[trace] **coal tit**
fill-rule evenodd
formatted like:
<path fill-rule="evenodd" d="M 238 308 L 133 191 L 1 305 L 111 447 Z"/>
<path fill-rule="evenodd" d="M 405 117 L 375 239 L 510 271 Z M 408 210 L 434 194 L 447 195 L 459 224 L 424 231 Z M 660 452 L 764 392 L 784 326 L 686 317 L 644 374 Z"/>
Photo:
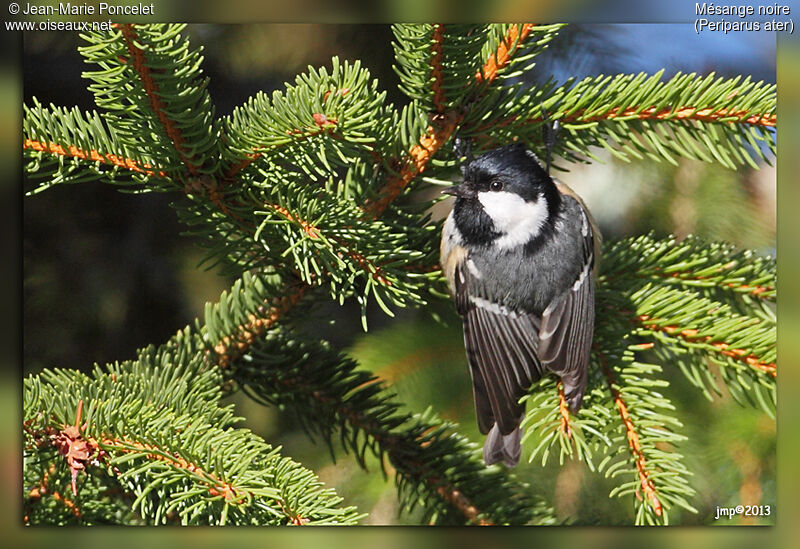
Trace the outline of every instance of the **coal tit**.
<path fill-rule="evenodd" d="M 552 180 L 533 152 L 518 143 L 489 151 L 465 164 L 463 182 L 443 191 L 456 197 L 453 209 L 445 221 L 441 241 L 441 264 L 463 322 L 465 345 L 471 375 L 479 430 L 488 435 L 482 452 L 487 465 L 501 461 L 511 468 L 519 462 L 521 433 L 519 425 L 524 414 L 524 405 L 517 402 L 547 370 L 562 380 L 566 400 L 573 413 L 580 408 L 585 388 L 595 315 L 594 292 L 594 269 L 600 236 L 584 203 L 567 187 Z"/>

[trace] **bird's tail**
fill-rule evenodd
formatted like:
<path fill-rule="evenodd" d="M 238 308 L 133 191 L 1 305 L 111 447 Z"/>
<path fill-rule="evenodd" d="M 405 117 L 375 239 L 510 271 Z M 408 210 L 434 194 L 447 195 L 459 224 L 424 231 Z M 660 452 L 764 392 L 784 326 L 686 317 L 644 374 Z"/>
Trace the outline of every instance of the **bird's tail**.
<path fill-rule="evenodd" d="M 521 453 L 521 430 L 518 425 L 510 434 L 506 435 L 501 434 L 497 423 L 495 423 L 488 434 L 483 449 L 483 456 L 485 462 L 488 466 L 501 461 L 508 467 L 515 467 L 519 461 Z"/>

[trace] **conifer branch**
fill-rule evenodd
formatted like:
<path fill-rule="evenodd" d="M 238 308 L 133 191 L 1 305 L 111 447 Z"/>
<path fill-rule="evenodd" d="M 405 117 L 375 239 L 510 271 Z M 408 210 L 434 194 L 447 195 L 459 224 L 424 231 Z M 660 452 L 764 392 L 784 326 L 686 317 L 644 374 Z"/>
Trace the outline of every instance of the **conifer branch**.
<path fill-rule="evenodd" d="M 609 245 L 605 251 L 598 287 L 598 309 L 618 319 L 620 331 L 630 330 L 621 323 L 635 327 L 635 333 L 657 343 L 652 350 L 666 362 L 675 362 L 689 380 L 709 399 L 713 397 L 709 389 L 719 393 L 715 380 L 720 376 L 734 397 L 741 402 L 750 402 L 772 415 L 775 407 L 777 370 L 775 340 L 776 326 L 772 302 L 775 297 L 776 264 L 773 259 L 758 256 L 750 251 L 736 251 L 732 246 L 721 243 L 708 244 L 692 236 L 679 243 L 672 239 L 656 241 L 649 234 Z M 711 373 L 706 359 L 719 366 L 719 374 Z"/>
<path fill-rule="evenodd" d="M 313 138 L 323 136 L 328 136 L 337 139 L 342 139 L 342 136 L 338 135 L 335 130 L 338 122 L 335 118 L 329 118 L 324 114 L 316 112 L 312 114 L 312 122 L 317 128 L 297 128 L 286 130 L 286 134 L 293 138 L 282 143 L 252 147 L 253 152 L 247 153 L 242 153 L 242 159 L 237 163 L 232 164 L 225 173 L 224 178 L 228 180 L 235 178 L 238 174 L 252 163 L 260 158 L 261 155 L 268 154 L 279 148 L 289 145 L 294 145 Z"/>
<path fill-rule="evenodd" d="M 249 303 L 251 308 L 279 290 L 267 278 L 245 275 L 229 293 L 223 294 L 218 304 L 206 310 L 206 341 L 225 341 L 216 345 L 217 354 L 212 360 L 224 366 L 227 376 L 242 386 L 246 393 L 260 402 L 285 406 L 298 411 L 297 416 L 310 433 L 320 433 L 328 444 L 337 430 L 346 451 L 351 451 L 361 465 L 365 466 L 364 455 L 368 448 L 379 458 L 387 457 L 397 471 L 398 483 L 405 506 L 412 508 L 423 493 L 427 515 L 448 517 L 455 510 L 458 515 L 442 520 L 459 523 L 525 523 L 533 517 L 544 521 L 542 514 L 525 515 L 517 488 L 512 480 L 498 473 L 493 482 L 503 484 L 510 508 L 482 496 L 479 486 L 489 481 L 475 475 L 484 468 L 477 453 L 446 424 L 435 418 L 417 417 L 401 412 L 399 403 L 394 402 L 379 379 L 364 371 L 356 369 L 356 364 L 321 345 L 292 337 L 286 327 L 300 314 L 295 308 L 301 303 L 291 293 L 257 315 L 268 321 L 251 320 L 231 330 L 235 316 L 244 314 L 235 304 Z M 244 335 L 224 340 L 221 333 L 238 333 Z M 433 494 L 439 503 L 429 501 Z M 300 292 L 309 286 L 299 286 Z"/>
<path fill-rule="evenodd" d="M 231 209 L 235 207 L 241 209 L 244 205 L 233 200 L 227 203 L 221 192 L 222 183 L 206 175 L 187 180 L 183 189 L 185 194 L 191 198 L 191 195 L 199 194 L 205 197 L 221 212 L 227 217 L 236 221 L 241 228 L 250 233 L 254 231 L 254 227 Z"/>
<path fill-rule="evenodd" d="M 558 462 L 562 466 L 567 458 L 576 458 L 584 462 L 592 471 L 597 468 L 596 455 L 602 455 L 611 444 L 607 433 L 611 420 L 611 412 L 605 407 L 606 397 L 596 379 L 591 382 L 584 400 L 584 406 L 579 414 L 571 414 L 563 396 L 563 388 L 552 377 L 546 376 L 524 398 L 527 405 L 527 412 L 521 424 L 524 433 L 523 442 L 532 439 L 535 445 L 529 456 L 531 462 L 540 456 L 542 465 L 546 465 L 555 448 L 558 452 Z"/>
<path fill-rule="evenodd" d="M 252 153 L 245 153 L 239 161 L 232 164 L 227 170 L 224 175 L 224 180 L 231 181 L 242 171 L 259 158 L 260 155 L 257 151 Z"/>
<path fill-rule="evenodd" d="M 23 153 L 30 160 L 26 168 L 32 178 L 42 180 L 38 187 L 31 190 L 31 194 L 43 191 L 55 184 L 70 183 L 100 179 L 124 185 L 150 183 L 154 186 L 168 184 L 169 178 L 151 159 L 138 150 L 127 147 L 117 138 L 116 133 L 96 112 L 81 112 L 78 108 L 68 109 L 54 106 L 44 107 L 34 97 L 32 106 L 24 105 L 23 136 Z"/>
<path fill-rule="evenodd" d="M 147 165 L 140 166 L 137 162 L 129 158 L 124 158 L 108 153 L 102 153 L 95 150 L 81 150 L 74 146 L 70 146 L 68 150 L 57 144 L 25 139 L 23 143 L 23 149 L 39 152 L 45 152 L 53 155 L 77 158 L 83 160 L 89 160 L 93 162 L 100 162 L 150 176 L 155 176 L 166 177 L 165 172 L 150 170 L 151 166 Z"/>
<path fill-rule="evenodd" d="M 766 151 L 775 152 L 776 146 L 774 127 L 777 123 L 775 112 L 775 86 L 738 77 L 725 79 L 712 74 L 704 77 L 679 73 L 664 82 L 661 71 L 651 76 L 645 74 L 590 77 L 579 82 L 570 81 L 559 87 L 547 84 L 509 103 L 504 113 L 485 117 L 467 130 L 484 147 L 514 139 L 528 143 L 531 147 L 541 148 L 541 124 L 548 120 L 558 120 L 571 137 L 556 144 L 556 152 L 568 159 L 594 158 L 587 149 L 600 145 L 622 160 L 645 157 L 675 163 L 675 157 L 685 157 L 720 163 L 732 169 L 744 164 L 757 168 L 754 158 L 766 159 Z"/>
<path fill-rule="evenodd" d="M 711 399 L 707 386 L 714 388 L 714 378 L 703 358 L 707 356 L 720 366 L 720 375 L 737 400 L 761 406 L 768 414 L 774 407 L 774 320 L 735 315 L 728 304 L 733 299 L 750 299 L 749 294 L 731 290 L 747 285 L 774 286 L 774 262 L 721 244 L 708 245 L 693 237 L 678 243 L 673 239 L 657 241 L 648 235 L 605 245 L 597 290 L 598 320 L 593 354 L 601 376 L 590 373 L 583 409 L 576 415 L 565 416 L 559 388 L 552 378 L 545 378 L 525 397 L 528 411 L 523 421 L 524 441 L 534 440 L 530 460 L 540 457 L 544 464 L 555 448 L 561 461 L 573 456 L 613 478 L 627 472 L 626 463 L 630 464 L 636 483 L 626 482 L 613 490 L 612 495 L 635 495 L 640 503 L 636 513 L 636 523 L 667 523 L 667 509 L 673 505 L 693 510 L 686 497 L 692 494 L 680 455 L 667 450 L 663 444 L 673 445 L 685 438 L 666 429 L 669 424 L 680 426 L 668 413 L 674 407 L 653 389 L 668 383 L 652 377 L 661 367 L 637 361 L 636 353 L 651 352 L 666 364 L 676 364 L 687 377 Z M 631 454 L 630 462 L 616 458 L 619 422 L 623 439 Z M 693 272 L 693 278 L 673 278 L 669 273 Z M 610 418 L 606 403 L 610 400 L 617 419 Z M 714 301 L 705 295 L 725 298 L 724 302 Z"/>
<path fill-rule="evenodd" d="M 336 252 L 341 258 L 343 253 L 356 262 L 358 266 L 377 282 L 382 285 L 393 286 L 384 274 L 382 269 L 369 260 L 363 255 L 350 247 L 344 239 L 330 235 L 326 238 L 335 244 L 344 252 Z M 272 209 L 289 221 L 298 224 L 309 238 L 313 240 L 324 238 L 323 232 L 318 228 L 307 221 L 297 217 L 284 207 L 273 204 L 266 204 L 265 206 Z"/>
<path fill-rule="evenodd" d="M 339 394 L 332 396 L 326 394 L 325 388 L 337 386 L 320 381 L 318 375 L 309 374 L 279 380 L 284 389 L 277 394 L 297 394 L 300 390 L 310 400 L 325 408 L 325 417 L 343 417 L 351 429 L 360 431 L 377 442 L 376 455 L 380 456 L 385 453 L 400 474 L 413 475 L 417 482 L 422 482 L 454 507 L 471 523 L 481 525 L 491 524 L 462 491 L 438 476 L 424 465 L 428 461 L 411 457 L 430 452 L 436 453 L 436 445 L 426 438 L 438 427 L 434 422 L 414 436 L 400 436 L 385 432 L 382 427 L 387 421 L 377 421 L 360 411 L 363 406 L 351 407 L 347 402 L 359 400 L 359 395 L 350 391 L 344 401 Z M 263 384 L 269 374 L 262 372 L 253 377 L 250 373 L 244 378 L 239 374 L 249 361 L 236 367 L 235 361 L 245 354 L 256 352 L 250 347 L 260 343 L 268 329 L 275 327 L 309 286 L 299 286 L 298 292 L 280 300 L 279 305 L 268 308 L 269 314 L 266 321 L 251 315 L 251 322 L 237 331 L 243 335 L 235 339 L 238 343 L 234 354 L 227 352 L 229 341 L 225 340 L 215 347 L 218 363 L 233 373 L 233 378 L 250 385 L 255 380 Z M 377 393 L 381 382 L 376 378 L 364 378 L 354 387 L 372 393 Z M 284 345 L 277 345 L 286 352 Z M 224 296 L 220 303 L 228 301 Z M 314 384 L 305 382 L 314 379 Z M 236 299 L 231 295 L 230 300 Z"/>
<path fill-rule="evenodd" d="M 253 164 L 268 171 L 279 167 L 281 171 L 296 170 L 308 179 L 328 178 L 333 167 L 352 168 L 353 163 L 363 161 L 373 162 L 377 156 L 376 149 L 386 146 L 390 126 L 395 116 L 385 103 L 385 93 L 377 90 L 377 83 L 359 63 L 341 63 L 333 57 L 331 69 L 311 69 L 282 91 L 273 93 L 270 99 L 264 92 L 256 94 L 223 121 L 224 146 L 222 152 L 225 178 L 239 177 L 240 172 Z M 327 151 L 325 155 L 310 153 L 309 140 L 318 148 Z"/>
<path fill-rule="evenodd" d="M 125 438 L 101 435 L 97 438 L 83 434 L 84 429 L 77 425 L 62 425 L 58 427 L 48 427 L 38 430 L 28 429 L 27 434 L 35 440 L 45 440 L 63 455 L 72 474 L 73 481 L 72 490 L 75 496 L 78 491 L 76 480 L 78 471 L 88 472 L 89 466 L 98 467 L 109 467 L 116 475 L 125 476 L 122 471 L 108 462 L 109 453 L 143 455 L 149 461 L 157 461 L 187 472 L 206 488 L 209 496 L 223 496 L 226 502 L 239 504 L 255 496 L 244 489 L 240 489 L 211 473 L 195 462 L 191 462 L 182 456 L 173 454 L 169 449 L 159 447 L 155 445 Z M 31 491 L 30 496 L 35 497 L 43 491 L 38 488 Z M 64 503 L 72 510 L 75 504 L 64 499 Z M 48 476 L 43 476 L 42 485 L 46 486 Z M 83 402 L 79 402 L 79 412 Z M 75 516 L 80 518 L 79 511 Z M 45 444 L 39 444 L 40 449 Z"/>
<path fill-rule="evenodd" d="M 660 517 L 664 512 L 653 481 L 650 477 L 646 459 L 640 443 L 640 437 L 628 410 L 628 406 L 618 391 L 613 373 L 604 354 L 595 347 L 594 351 L 599 358 L 607 383 L 608 388 L 625 430 L 625 435 L 638 474 L 640 486 L 643 496 L 652 507 L 656 515 Z M 637 497 L 642 497 L 637 490 Z"/>
<path fill-rule="evenodd" d="M 533 29 L 535 25 L 528 23 L 519 26 L 515 25 L 511 25 L 498 46 L 496 52 L 491 54 L 482 68 L 475 76 L 476 80 L 480 83 L 484 82 L 489 83 L 493 82 L 500 71 L 507 66 L 511 58 L 528 36 Z"/>
<path fill-rule="evenodd" d="M 444 25 L 440 24 L 435 24 L 433 32 L 433 44 L 432 46 L 433 54 L 430 61 L 432 69 L 431 71 L 433 80 L 431 87 L 433 91 L 433 104 L 437 113 L 444 113 L 446 101 L 442 62 L 443 62 L 443 43 L 445 39 L 443 32 Z"/>
<path fill-rule="evenodd" d="M 605 433 L 605 438 L 588 441 L 591 451 L 584 454 L 586 460 L 594 459 L 594 454 L 606 455 L 595 467 L 608 477 L 629 479 L 611 490 L 610 496 L 634 496 L 636 505 L 635 524 L 669 524 L 669 509 L 675 506 L 696 512 L 687 499 L 695 493 L 688 481 L 690 475 L 676 446 L 687 438 L 674 430 L 683 426 L 671 414 L 675 408 L 658 390 L 669 385 L 668 381 L 652 376 L 661 372 L 660 365 L 641 362 L 636 354 L 649 348 L 649 344 L 630 343 L 630 337 L 622 335 L 612 322 L 598 326 L 592 352 L 598 370 L 590 376 L 587 411 L 593 412 L 598 405 L 610 406 L 613 416 L 593 413 L 596 429 L 587 435 L 594 439 L 597 433 Z M 627 446 L 628 458 L 622 457 L 619 452 Z"/>
<path fill-rule="evenodd" d="M 181 133 L 169 116 L 166 111 L 166 107 L 159 96 L 159 89 L 152 76 L 146 58 L 145 53 L 137 43 L 137 35 L 133 24 L 114 24 L 114 27 L 120 30 L 124 39 L 126 47 L 133 61 L 133 65 L 141 81 L 153 112 L 158 118 L 187 170 L 193 176 L 198 175 L 197 166 L 190 158 L 186 150 Z"/>
<path fill-rule="evenodd" d="M 309 222 L 294 215 L 285 207 L 275 204 L 265 204 L 266 208 L 270 208 L 291 222 L 299 224 L 305 234 L 312 239 L 319 239 L 321 236 L 320 230 L 315 226 Z"/>
<path fill-rule="evenodd" d="M 777 115 L 755 113 L 746 110 L 732 111 L 725 109 L 714 110 L 710 108 L 699 109 L 688 106 L 658 109 L 655 107 L 633 106 L 624 109 L 614 108 L 602 114 L 589 114 L 582 109 L 564 116 L 559 120 L 563 123 L 572 123 L 576 124 L 615 120 L 692 120 L 704 122 L 713 122 L 743 124 L 755 126 L 772 127 L 777 126 Z M 485 131 L 493 127 L 502 127 L 520 122 L 517 117 L 513 116 L 491 125 L 485 124 L 479 127 L 477 131 Z M 539 125 L 550 119 L 541 116 L 527 118 L 521 123 L 524 125 Z"/>
<path fill-rule="evenodd" d="M 690 344 L 703 343 L 726 357 L 743 362 L 754 368 L 763 372 L 773 377 L 777 377 L 777 368 L 775 362 L 765 362 L 747 349 L 731 348 L 730 344 L 723 341 L 715 341 L 713 336 L 706 336 L 698 335 L 698 329 L 682 329 L 677 326 L 664 325 L 649 322 L 652 318 L 648 315 L 640 315 L 635 318 L 642 326 L 651 331 L 663 333 L 671 337 L 675 337 Z"/>
<path fill-rule="evenodd" d="M 36 454 L 27 455 L 28 451 L 53 447 L 63 456 L 70 474 L 74 494 L 88 492 L 90 498 L 101 487 L 97 485 L 103 471 L 113 472 L 114 480 L 136 495 L 134 506 L 148 522 L 163 523 L 173 510 L 183 523 L 260 524 L 293 522 L 314 524 L 353 523 L 358 517 L 352 508 L 336 509 L 340 499 L 322 489 L 314 476 L 278 454 L 265 443 L 245 430 L 231 428 L 237 421 L 229 407 L 220 409 L 221 371 L 208 368 L 201 352 L 207 345 L 188 328 L 159 349 L 145 348 L 135 361 L 96 369 L 91 377 L 67 370 L 51 371 L 25 379 L 25 402 L 26 461 Z M 88 477 L 78 488 L 78 472 Z"/>
<path fill-rule="evenodd" d="M 445 143 L 449 140 L 461 123 L 467 113 L 462 106 L 445 110 L 444 86 L 441 75 L 441 57 L 445 38 L 442 25 L 435 25 L 433 29 L 432 55 L 431 59 L 435 113 L 429 116 L 430 124 L 424 134 L 409 148 L 404 160 L 395 158 L 387 162 L 388 166 L 401 165 L 400 169 L 391 175 L 377 194 L 377 199 L 369 200 L 365 205 L 365 210 L 369 218 L 378 218 L 397 197 L 401 195 L 412 181 L 424 172 L 427 165 Z M 477 72 L 471 86 L 466 86 L 467 103 L 476 102 L 485 91 L 487 85 L 492 83 L 500 72 L 508 65 L 513 55 L 521 50 L 521 45 L 535 27 L 529 23 L 521 26 L 511 25 L 495 52 L 491 53 Z"/>
<path fill-rule="evenodd" d="M 719 280 L 719 275 L 715 276 L 709 276 L 698 274 L 697 271 L 687 270 L 672 271 L 668 273 L 660 272 L 655 268 L 653 271 L 639 275 L 645 278 L 662 278 L 666 279 L 671 278 L 687 285 L 701 286 L 709 281 L 714 284 L 714 279 Z M 745 294 L 752 297 L 760 299 L 774 302 L 776 289 L 774 286 L 761 284 L 747 284 L 739 282 L 718 282 L 718 287 L 723 289 L 728 288 L 739 294 Z M 718 267 L 717 272 L 723 271 L 724 267 Z M 613 272 L 608 278 L 614 277 Z"/>
<path fill-rule="evenodd" d="M 620 288 L 631 287 L 631 277 L 639 280 L 632 283 L 637 287 L 646 282 L 698 292 L 707 297 L 726 302 L 730 300 L 747 306 L 749 311 L 752 299 L 768 303 L 776 302 L 776 262 L 773 258 L 759 256 L 750 250 L 736 251 L 732 245 L 724 243 L 709 243 L 691 235 L 679 243 L 674 237 L 657 242 L 651 235 L 644 235 L 637 238 L 620 242 L 612 246 L 604 260 L 601 280 Z M 635 257 L 622 251 L 621 246 L 629 244 L 642 252 Z"/>
<path fill-rule="evenodd" d="M 224 336 L 213 348 L 216 355 L 215 361 L 222 369 L 227 369 L 231 363 L 247 352 L 252 345 L 270 329 L 277 325 L 306 294 L 311 290 L 311 286 L 301 282 L 294 288 L 290 288 L 280 297 L 273 298 L 273 305 L 260 314 L 249 314 L 247 322 L 237 327 L 231 335 Z"/>
<path fill-rule="evenodd" d="M 635 106 L 624 109 L 614 108 L 602 114 L 588 115 L 586 111 L 580 110 L 562 118 L 563 123 L 580 123 L 595 122 L 603 120 L 627 119 L 650 120 L 691 120 L 707 122 L 735 123 L 766 127 L 775 127 L 777 123 L 777 115 L 754 112 L 747 110 L 737 110 L 704 108 L 700 109 L 689 106 L 680 106 L 676 108 L 663 108 Z"/>
<path fill-rule="evenodd" d="M 386 454 L 396 469 L 402 472 L 413 471 L 420 481 L 461 513 L 473 525 L 492 525 L 490 521 L 483 517 L 483 513 L 477 508 L 465 494 L 448 482 L 436 476 L 422 461 L 408 456 L 421 455 L 432 442 L 428 437 L 437 427 L 434 423 L 413 437 L 403 437 L 388 433 L 376 422 L 367 417 L 363 413 L 352 410 L 345 404 L 316 390 L 312 395 L 319 403 L 331 408 L 338 415 L 344 416 L 352 427 L 362 431 L 378 443 L 377 457 Z M 381 383 L 376 377 L 362 383 L 361 387 L 370 387 Z M 292 383 L 292 390 L 297 390 L 297 384 Z"/>
<path fill-rule="evenodd" d="M 498 470 L 481 472 L 484 468 L 476 451 L 452 431 L 449 425 L 424 415 L 415 417 L 400 411 L 398 404 L 388 397 L 382 383 L 372 375 L 355 369 L 355 363 L 316 345 L 290 341 L 279 331 L 254 343 L 247 360 L 240 360 L 231 366 L 232 377 L 256 400 L 305 410 L 298 418 L 310 433 L 319 433 L 328 444 L 336 429 L 346 451 L 351 451 L 363 467 L 365 451 L 369 450 L 381 459 L 385 456 L 395 469 L 403 507 L 413 508 L 419 500 L 424 501 L 426 516 L 442 515 L 439 521 L 456 524 L 475 523 L 523 524 L 535 517 L 541 520 L 541 515 L 529 515 L 531 502 L 522 503 L 528 496 L 506 475 Z M 480 490 L 490 482 L 494 490 L 506 493 L 501 499 L 489 498 Z M 283 355 L 302 356 L 305 360 L 276 356 L 279 348 Z"/>
<path fill-rule="evenodd" d="M 444 115 L 433 117 L 427 131 L 419 140 L 419 144 L 412 145 L 402 166 L 398 173 L 392 175 L 383 187 L 377 194 L 378 198 L 365 204 L 365 211 L 368 217 L 373 219 L 382 215 L 385 211 L 406 189 L 409 184 L 424 171 L 429 162 L 438 151 L 452 136 L 461 120 L 461 116 L 452 111 Z"/>
<path fill-rule="evenodd" d="M 568 439 L 572 439 L 572 430 L 570 426 L 570 414 L 569 407 L 564 394 L 563 385 L 559 380 L 557 386 L 559 403 L 558 401 L 558 408 L 560 416 L 560 424 L 559 428 L 562 435 L 566 436 Z"/>
<path fill-rule="evenodd" d="M 97 106 L 107 109 L 103 116 L 114 128 L 117 138 L 126 145 L 145 151 L 156 160 L 156 164 L 176 181 L 216 172 L 219 164 L 219 127 L 213 116 L 213 109 L 200 66 L 202 59 L 198 50 L 192 50 L 187 39 L 180 35 L 185 25 L 148 25 L 116 24 L 112 33 L 90 32 L 82 36 L 92 45 L 78 48 L 87 61 L 98 66 L 98 70 L 85 72 L 84 76 L 95 81 L 89 88 L 94 92 Z"/>

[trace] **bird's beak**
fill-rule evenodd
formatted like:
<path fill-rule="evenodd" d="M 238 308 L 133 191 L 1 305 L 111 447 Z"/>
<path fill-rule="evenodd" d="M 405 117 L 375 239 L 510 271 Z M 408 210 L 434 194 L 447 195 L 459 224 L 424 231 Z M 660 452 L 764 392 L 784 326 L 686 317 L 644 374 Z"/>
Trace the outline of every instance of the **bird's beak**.
<path fill-rule="evenodd" d="M 441 191 L 443 194 L 452 195 L 457 197 L 466 198 L 473 195 L 471 190 L 467 187 L 465 183 L 454 185 Z"/>

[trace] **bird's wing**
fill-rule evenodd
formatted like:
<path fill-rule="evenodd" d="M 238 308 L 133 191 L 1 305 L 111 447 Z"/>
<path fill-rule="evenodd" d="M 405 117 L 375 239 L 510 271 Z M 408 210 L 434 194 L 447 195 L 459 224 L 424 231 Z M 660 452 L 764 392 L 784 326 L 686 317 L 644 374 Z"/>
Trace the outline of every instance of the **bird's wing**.
<path fill-rule="evenodd" d="M 581 207 L 584 268 L 569 290 L 550 304 L 543 312 L 539 334 L 539 358 L 543 366 L 560 377 L 564 386 L 565 396 L 573 412 L 577 412 L 580 407 L 586 384 L 590 349 L 593 335 L 595 310 L 594 299 L 594 232 L 585 211 Z"/>
<path fill-rule="evenodd" d="M 512 433 L 519 423 L 525 407 L 517 402 L 527 391 L 531 384 L 542 376 L 542 368 L 537 356 L 539 325 L 539 317 L 514 311 L 490 301 L 482 296 L 480 281 L 468 271 L 464 262 L 456 267 L 455 278 L 456 306 L 464 321 L 465 344 L 473 382 L 473 387 L 479 430 L 486 435 L 496 422 L 502 435 Z"/>

